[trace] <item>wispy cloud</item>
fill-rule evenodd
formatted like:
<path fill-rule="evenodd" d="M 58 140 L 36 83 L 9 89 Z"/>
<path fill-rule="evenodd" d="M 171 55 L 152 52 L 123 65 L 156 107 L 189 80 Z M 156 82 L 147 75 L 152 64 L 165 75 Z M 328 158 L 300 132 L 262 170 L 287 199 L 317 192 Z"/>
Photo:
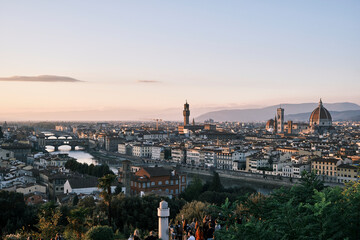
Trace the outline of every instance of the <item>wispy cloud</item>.
<path fill-rule="evenodd" d="M 150 84 L 161 83 L 161 81 L 153 80 L 138 80 L 135 82 L 140 83 L 146 83 Z"/>
<path fill-rule="evenodd" d="M 64 76 L 46 75 L 41 75 L 39 76 L 22 76 L 4 77 L 0 77 L 0 81 L 15 82 L 83 82 L 83 81 L 69 77 Z"/>

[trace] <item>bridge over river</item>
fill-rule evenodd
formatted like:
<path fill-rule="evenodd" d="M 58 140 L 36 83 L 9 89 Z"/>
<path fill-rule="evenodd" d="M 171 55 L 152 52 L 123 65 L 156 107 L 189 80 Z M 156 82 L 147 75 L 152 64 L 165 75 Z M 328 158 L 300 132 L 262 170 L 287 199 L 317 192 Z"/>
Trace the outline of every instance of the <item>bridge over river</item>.
<path fill-rule="evenodd" d="M 41 133 L 37 135 L 37 140 L 39 148 L 43 149 L 47 146 L 52 146 L 54 147 L 54 151 L 58 151 L 59 147 L 65 145 L 66 145 L 70 146 L 72 151 L 74 151 L 76 147 L 81 147 L 87 150 L 91 147 L 90 146 L 89 139 L 83 139 L 77 138 L 73 136 L 67 135 L 61 135 L 59 136 Z"/>

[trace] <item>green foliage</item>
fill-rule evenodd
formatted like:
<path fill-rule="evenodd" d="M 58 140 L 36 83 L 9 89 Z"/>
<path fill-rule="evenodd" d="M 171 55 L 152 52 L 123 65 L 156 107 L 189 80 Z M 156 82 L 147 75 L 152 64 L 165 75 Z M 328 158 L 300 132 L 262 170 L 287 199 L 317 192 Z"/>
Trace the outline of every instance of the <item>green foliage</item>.
<path fill-rule="evenodd" d="M 219 209 L 219 220 L 223 224 L 223 228 L 216 233 L 216 239 L 321 239 L 359 239 L 360 213 L 360 183 L 349 184 L 344 190 L 338 187 L 328 188 L 324 188 L 323 184 L 311 173 L 307 173 L 302 183 L 289 189 L 283 188 L 275 191 L 268 196 L 263 196 L 259 194 L 249 196 L 246 200 L 231 204 L 228 200 Z"/>
<path fill-rule="evenodd" d="M 34 220 L 36 220 L 36 212 L 34 212 L 32 207 L 25 206 L 24 198 L 23 194 L 17 193 L 16 192 L 0 191 L 0 235 L 10 233 L 14 233 L 15 231 L 23 226 L 28 226 L 34 224 Z"/>
<path fill-rule="evenodd" d="M 61 213 L 59 209 L 51 209 L 51 208 L 47 210 L 46 209 L 42 209 L 39 214 L 39 221 L 37 225 L 37 227 L 40 233 L 39 236 L 43 239 L 49 239 L 53 238 L 60 229 L 58 225 L 60 217 L 61 217 Z"/>
<path fill-rule="evenodd" d="M 88 196 L 80 200 L 79 201 L 78 206 L 81 207 L 83 207 L 89 209 L 94 209 L 96 205 L 95 202 L 94 198 L 92 196 Z"/>
<path fill-rule="evenodd" d="M 203 185 L 199 177 L 197 176 L 194 178 L 193 178 L 189 185 L 186 188 L 180 195 L 180 197 L 185 199 L 187 201 L 191 201 L 197 199 L 201 193 L 203 189 Z"/>
<path fill-rule="evenodd" d="M 177 215 L 175 220 L 178 221 L 182 221 L 183 218 L 187 220 L 187 222 L 190 222 L 195 218 L 199 220 L 203 219 L 206 214 L 207 214 L 208 208 L 208 204 L 198 201 L 194 201 L 184 205 L 184 206 Z"/>
<path fill-rule="evenodd" d="M 122 191 L 122 184 L 119 183 L 116 187 L 115 190 L 115 194 L 120 194 Z"/>
<path fill-rule="evenodd" d="M 85 163 L 80 163 L 75 160 L 70 160 L 66 162 L 65 167 L 67 169 L 78 172 L 84 174 L 86 174 L 98 177 L 102 177 L 108 174 L 114 174 L 110 169 L 108 165 L 104 164 L 105 165 L 98 165 L 94 166 L 93 164 L 89 165 Z"/>
<path fill-rule="evenodd" d="M 157 209 L 159 206 L 160 201 L 164 200 L 168 202 L 170 210 L 170 218 L 175 218 L 176 215 L 185 204 L 185 200 L 181 199 L 170 199 L 162 197 L 155 195 L 148 195 L 141 198 L 136 196 L 131 197 L 127 197 L 123 194 L 119 194 L 113 197 L 111 207 L 112 205 L 112 215 L 116 228 L 120 229 L 125 236 L 129 236 L 130 233 L 134 231 L 135 228 L 138 228 L 144 231 L 156 230 L 158 222 Z"/>
<path fill-rule="evenodd" d="M 129 232 L 135 228 L 139 228 L 145 230 L 150 230 L 155 229 L 157 225 L 157 221 L 153 220 L 157 218 L 157 208 L 161 199 L 160 197 L 156 196 L 146 196 L 142 198 L 138 197 L 126 197 L 122 193 L 113 198 L 112 205 L 112 211 L 115 225 L 119 228 L 125 228 L 124 230 Z"/>
<path fill-rule="evenodd" d="M 97 227 L 93 227 L 86 233 L 85 238 L 85 240 L 102 240 L 106 239 L 107 240 L 112 240 L 114 239 L 114 235 L 113 231 L 110 227 L 106 226 L 95 226 Z"/>
<path fill-rule="evenodd" d="M 316 175 L 315 171 L 307 172 L 308 171 L 303 171 L 301 174 L 301 182 L 302 186 L 308 189 L 315 189 L 320 191 L 321 190 L 324 188 L 324 182 L 321 180 L 320 179 L 318 175 Z"/>
<path fill-rule="evenodd" d="M 99 180 L 99 184 L 98 187 L 103 190 L 102 191 L 100 194 L 100 195 L 103 199 L 104 203 L 108 206 L 108 222 L 109 226 L 112 226 L 111 215 L 111 204 L 112 198 L 111 185 L 114 181 L 116 177 L 116 176 L 112 174 L 108 174 L 98 179 Z"/>
<path fill-rule="evenodd" d="M 213 174 L 213 178 L 208 190 L 211 191 L 218 192 L 222 192 L 224 189 L 223 185 L 221 183 L 219 175 L 217 172 L 214 172 Z"/>
<path fill-rule="evenodd" d="M 206 182 L 208 183 L 203 184 L 198 176 L 195 177 L 187 187 L 184 192 L 180 193 L 180 198 L 182 198 L 189 202 L 196 200 L 218 205 L 220 206 L 224 202 L 227 197 L 232 201 L 243 198 L 248 194 L 256 192 L 254 189 L 245 187 L 237 188 L 232 188 L 226 189 L 222 186 L 219 175 L 218 173 L 214 172 L 213 178 L 211 182 Z"/>
<path fill-rule="evenodd" d="M 72 205 L 75 206 L 78 204 L 79 200 L 78 196 L 76 195 L 75 195 L 72 202 Z"/>
<path fill-rule="evenodd" d="M 88 209 L 80 207 L 81 208 L 77 208 L 70 211 L 70 215 L 67 218 L 67 219 L 69 223 L 66 228 L 69 233 L 71 232 L 74 237 L 75 235 L 75 239 L 83 239 L 85 233 L 87 229 L 89 219 L 87 218 L 88 214 Z"/>

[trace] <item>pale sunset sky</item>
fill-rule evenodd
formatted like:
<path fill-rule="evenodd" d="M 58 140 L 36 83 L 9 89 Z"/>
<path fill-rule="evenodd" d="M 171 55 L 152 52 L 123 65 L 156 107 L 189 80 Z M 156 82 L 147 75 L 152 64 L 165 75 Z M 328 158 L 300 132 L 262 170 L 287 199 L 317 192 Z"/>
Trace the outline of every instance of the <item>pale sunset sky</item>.
<path fill-rule="evenodd" d="M 48 120 L 43 113 L 54 112 L 54 119 L 77 120 L 80 112 L 90 120 L 103 119 L 97 115 L 106 110 L 108 120 L 140 119 L 153 118 L 160 115 L 166 119 L 166 112 L 179 111 L 179 121 L 184 101 L 188 99 L 193 117 L 211 109 L 260 107 L 284 103 L 318 102 L 320 97 L 326 102 L 352 102 L 360 105 L 360 1 L 305 0 L 283 1 L 274 0 L 182 1 L 131 0 L 125 1 L 71 0 L 67 1 L 3 0 L 0 4 L 0 120 Z M 111 117 L 111 111 L 117 112 L 116 117 Z M 46 74 L 54 77 L 38 77 Z"/>

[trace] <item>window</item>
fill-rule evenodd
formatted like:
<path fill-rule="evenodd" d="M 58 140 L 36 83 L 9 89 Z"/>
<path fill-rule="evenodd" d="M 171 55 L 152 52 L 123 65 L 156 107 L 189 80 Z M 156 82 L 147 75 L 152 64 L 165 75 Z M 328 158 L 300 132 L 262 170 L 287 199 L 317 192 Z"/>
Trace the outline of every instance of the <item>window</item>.
<path fill-rule="evenodd" d="M 174 183 L 173 179 L 172 181 L 171 179 L 170 184 L 173 185 Z"/>
<path fill-rule="evenodd" d="M 182 181 L 184 184 L 185 180 L 185 176 L 182 177 Z"/>
<path fill-rule="evenodd" d="M 169 184 L 169 181 L 167 180 L 166 179 L 165 184 Z"/>
<path fill-rule="evenodd" d="M 175 189 L 175 194 L 178 194 L 178 189 Z"/>
<path fill-rule="evenodd" d="M 155 182 L 151 182 L 151 186 L 155 186 Z"/>
<path fill-rule="evenodd" d="M 146 184 L 145 183 L 142 184 L 143 186 L 144 189 L 146 186 Z"/>
<path fill-rule="evenodd" d="M 147 185 L 147 187 L 150 187 L 150 182 L 148 182 Z"/>
<path fill-rule="evenodd" d="M 162 181 L 158 181 L 158 185 L 162 185 Z"/>
<path fill-rule="evenodd" d="M 176 180 L 176 184 L 178 184 L 178 180 Z"/>

